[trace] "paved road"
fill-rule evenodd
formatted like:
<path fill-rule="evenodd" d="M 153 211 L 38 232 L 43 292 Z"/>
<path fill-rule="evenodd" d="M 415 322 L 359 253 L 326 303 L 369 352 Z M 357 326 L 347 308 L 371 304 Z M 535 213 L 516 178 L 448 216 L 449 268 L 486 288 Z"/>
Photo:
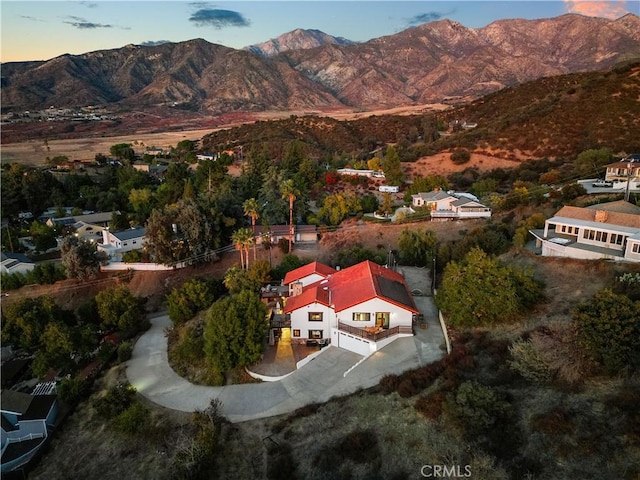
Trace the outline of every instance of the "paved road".
<path fill-rule="evenodd" d="M 398 339 L 365 360 L 345 376 L 344 373 L 361 360 L 362 356 L 345 350 L 330 346 L 305 366 L 280 381 L 218 387 L 210 387 L 194 385 L 177 375 L 169 365 L 167 354 L 167 339 L 163 330 L 173 324 L 167 315 L 151 317 L 151 328 L 140 337 L 127 364 L 127 376 L 130 383 L 145 397 L 162 406 L 179 411 L 190 412 L 205 409 L 213 398 L 218 398 L 222 403 L 222 414 L 234 423 L 288 413 L 310 403 L 322 403 L 333 397 L 352 393 L 361 388 L 366 388 L 376 385 L 383 376 L 390 373 L 398 373 L 440 359 L 443 354 L 442 347 L 444 340 L 431 299 L 427 297 L 416 297 L 416 303 L 425 316 L 429 325 L 426 330 L 418 329 L 415 336 Z"/>

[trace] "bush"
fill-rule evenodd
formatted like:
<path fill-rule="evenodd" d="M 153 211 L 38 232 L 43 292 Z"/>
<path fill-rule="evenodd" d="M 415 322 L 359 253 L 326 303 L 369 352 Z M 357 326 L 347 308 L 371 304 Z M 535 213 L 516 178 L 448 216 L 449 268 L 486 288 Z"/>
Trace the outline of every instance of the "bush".
<path fill-rule="evenodd" d="M 508 348 L 513 360 L 508 362 L 509 366 L 527 380 L 537 383 L 545 383 L 551 380 L 552 374 L 549 366 L 544 359 L 533 343 L 531 339 L 528 340 L 518 339 Z"/>
<path fill-rule="evenodd" d="M 115 386 L 108 390 L 105 396 L 98 398 L 93 401 L 93 406 L 99 416 L 109 420 L 118 416 L 131 406 L 135 399 L 136 392 L 135 388 L 127 383 L 123 383 Z"/>
<path fill-rule="evenodd" d="M 117 350 L 118 362 L 121 363 L 125 362 L 131 358 L 133 349 L 133 344 L 129 341 L 125 341 L 119 345 Z"/>
<path fill-rule="evenodd" d="M 451 160 L 457 165 L 459 165 L 464 164 L 469 162 L 471 158 L 471 154 L 468 150 L 464 149 L 460 149 L 451 154 Z"/>
<path fill-rule="evenodd" d="M 448 394 L 444 403 L 443 414 L 471 437 L 479 434 L 486 433 L 509 411 L 510 406 L 497 391 L 490 387 L 482 385 L 474 381 L 468 381 L 461 384 L 456 391 Z"/>
<path fill-rule="evenodd" d="M 143 405 L 140 401 L 135 401 L 125 410 L 115 417 L 111 423 L 112 426 L 115 430 L 128 435 L 135 435 L 147 428 L 150 422 L 151 415 L 149 409 Z"/>
<path fill-rule="evenodd" d="M 577 330 L 579 342 L 589 356 L 602 366 L 607 373 L 614 374 L 627 367 L 632 368 L 640 366 L 640 302 L 634 302 L 625 295 L 618 295 L 607 289 L 597 293 L 590 302 L 579 305 L 573 313 L 573 321 Z"/>
<path fill-rule="evenodd" d="M 89 392 L 89 386 L 87 382 L 77 377 L 69 377 L 61 380 L 56 387 L 57 393 L 60 399 L 68 404 L 72 405 L 76 404 L 87 396 Z"/>

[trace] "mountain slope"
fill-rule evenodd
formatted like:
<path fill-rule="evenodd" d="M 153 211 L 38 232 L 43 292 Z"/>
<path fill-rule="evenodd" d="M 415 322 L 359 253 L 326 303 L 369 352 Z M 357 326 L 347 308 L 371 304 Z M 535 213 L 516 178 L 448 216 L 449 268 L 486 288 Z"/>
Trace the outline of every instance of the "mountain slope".
<path fill-rule="evenodd" d="M 347 45 L 355 43 L 342 37 L 334 37 L 319 30 L 309 29 L 297 29 L 264 42 L 246 47 L 244 49 L 266 57 L 273 56 L 286 51 L 293 50 L 304 50 L 313 48 L 328 44 Z"/>
<path fill-rule="evenodd" d="M 6 71 L 3 64 L 2 110 L 44 108 L 50 105 L 61 107 L 115 103 L 122 107 L 141 108 L 147 106 L 179 104 L 212 112 L 243 110 L 286 109 L 314 106 L 336 106 L 340 103 L 321 86 L 315 84 L 280 60 L 268 60 L 247 52 L 216 45 L 200 39 L 177 43 L 169 43 L 152 47 L 145 47 L 130 45 L 119 49 L 100 51 L 75 56 L 67 55 L 26 67 L 12 66 Z"/>
<path fill-rule="evenodd" d="M 564 15 L 556 18 L 539 20 L 503 20 L 480 29 L 467 28 L 456 22 L 445 20 L 424 24 L 393 35 L 346 47 L 330 45 L 307 51 L 293 51 L 282 54 L 295 68 L 332 91 L 345 104 L 363 106 L 390 106 L 409 102 L 424 103 L 441 101 L 444 97 L 459 96 L 471 97 L 492 92 L 510 85 L 542 77 L 587 70 L 595 70 L 611 66 L 621 59 L 640 58 L 640 17 L 628 15 L 616 21 L 575 15 Z"/>
<path fill-rule="evenodd" d="M 80 55 L 64 55 L 45 62 L 2 64 L 2 111 L 108 104 L 129 109 L 141 109 L 152 106 L 173 105 L 209 113 L 265 110 L 318 109 L 342 106 L 363 109 L 438 102 L 449 97 L 472 99 L 508 86 L 542 77 L 610 67 L 622 60 L 640 57 L 640 16 L 629 15 L 614 21 L 577 15 L 564 15 L 556 18 L 537 20 L 503 20 L 480 29 L 471 29 L 448 20 L 429 23 L 392 35 L 353 45 L 327 44 L 309 49 L 290 50 L 268 58 L 247 51 L 228 48 L 199 39 L 150 47 L 128 45 L 119 49 L 99 51 Z"/>

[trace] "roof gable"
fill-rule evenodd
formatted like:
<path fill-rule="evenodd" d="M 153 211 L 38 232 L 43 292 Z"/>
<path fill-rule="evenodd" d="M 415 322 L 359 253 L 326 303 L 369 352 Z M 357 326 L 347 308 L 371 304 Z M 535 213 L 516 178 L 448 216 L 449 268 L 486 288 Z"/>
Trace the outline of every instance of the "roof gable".
<path fill-rule="evenodd" d="M 291 283 L 311 275 L 315 273 L 325 278 L 337 272 L 331 267 L 316 261 L 315 261 L 286 273 L 283 283 L 287 285 Z"/>

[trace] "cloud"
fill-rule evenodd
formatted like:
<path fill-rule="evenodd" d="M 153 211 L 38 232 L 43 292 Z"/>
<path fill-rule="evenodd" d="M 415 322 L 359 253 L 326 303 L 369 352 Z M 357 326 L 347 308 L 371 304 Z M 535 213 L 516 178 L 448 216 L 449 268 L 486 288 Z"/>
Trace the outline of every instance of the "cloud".
<path fill-rule="evenodd" d="M 198 10 L 190 16 L 189 21 L 200 27 L 203 26 L 210 26 L 219 29 L 226 27 L 246 27 L 250 25 L 249 20 L 244 17 L 239 13 L 234 11 L 219 9 L 212 9 L 204 8 Z"/>
<path fill-rule="evenodd" d="M 590 16 L 612 19 L 616 19 L 630 12 L 626 9 L 626 0 L 593 1 L 587 0 L 564 0 L 567 13 L 575 13 Z"/>
<path fill-rule="evenodd" d="M 88 29 L 109 28 L 113 28 L 113 26 L 108 24 L 102 24 L 90 22 L 83 18 L 74 16 L 69 16 L 66 18 L 70 19 L 63 22 L 64 23 L 71 25 L 79 29 Z"/>
<path fill-rule="evenodd" d="M 443 13 L 434 11 L 418 14 L 408 19 L 407 24 L 408 26 L 412 26 L 419 25 L 425 23 L 439 20 L 455 12 L 455 10 Z"/>
<path fill-rule="evenodd" d="M 171 43 L 171 41 L 167 40 L 160 40 L 156 41 L 146 41 L 141 43 L 140 45 L 143 46 L 149 46 L 147 47 L 162 45 L 162 44 Z"/>
<path fill-rule="evenodd" d="M 39 22 L 46 22 L 43 19 L 31 16 L 25 15 L 21 15 L 20 17 L 27 20 Z"/>
<path fill-rule="evenodd" d="M 97 8 L 98 6 L 98 4 L 93 2 L 83 1 L 79 2 L 79 4 L 89 8 Z"/>

